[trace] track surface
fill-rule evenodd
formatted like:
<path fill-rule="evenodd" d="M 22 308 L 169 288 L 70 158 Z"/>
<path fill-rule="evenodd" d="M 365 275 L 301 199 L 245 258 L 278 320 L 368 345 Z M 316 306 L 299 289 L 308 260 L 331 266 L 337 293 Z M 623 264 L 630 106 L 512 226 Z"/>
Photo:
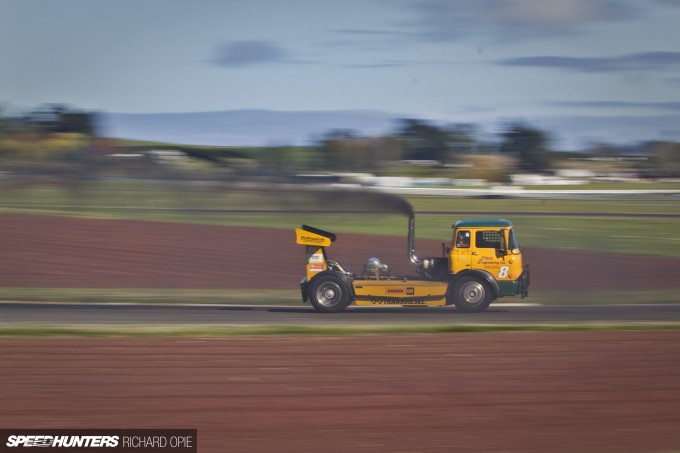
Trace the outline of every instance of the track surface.
<path fill-rule="evenodd" d="M 397 452 L 646 453 L 680 450 L 680 331 L 642 332 L 521 333 L 343 337 L 296 337 L 173 339 L 0 338 L 0 425 L 4 428 L 198 428 L 199 452 Z"/>
<path fill-rule="evenodd" d="M 53 325 L 94 324 L 176 324 L 244 326 L 251 325 L 345 325 L 416 324 L 426 325 L 439 324 L 554 324 L 668 322 L 680 322 L 680 305 L 626 305 L 574 306 L 506 306 L 494 303 L 487 312 L 477 314 L 461 313 L 452 308 L 373 308 L 353 307 L 342 313 L 332 314 L 322 314 L 307 306 L 256 307 L 251 306 L 136 306 L 73 304 L 38 304 L 0 303 L 0 324 L 49 324 Z"/>

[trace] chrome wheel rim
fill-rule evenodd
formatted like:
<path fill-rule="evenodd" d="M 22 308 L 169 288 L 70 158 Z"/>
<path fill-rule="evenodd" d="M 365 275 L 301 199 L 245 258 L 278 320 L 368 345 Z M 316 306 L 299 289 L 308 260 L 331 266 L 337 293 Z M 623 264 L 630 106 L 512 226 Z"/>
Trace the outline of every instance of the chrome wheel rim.
<path fill-rule="evenodd" d="M 329 307 L 336 305 L 340 301 L 342 297 L 342 290 L 338 284 L 334 282 L 324 282 L 317 288 L 316 295 L 317 300 L 322 306 Z"/>
<path fill-rule="evenodd" d="M 480 283 L 475 281 L 471 281 L 464 284 L 461 290 L 461 294 L 462 298 L 467 304 L 474 305 L 481 303 L 485 300 L 485 291 L 484 286 Z"/>

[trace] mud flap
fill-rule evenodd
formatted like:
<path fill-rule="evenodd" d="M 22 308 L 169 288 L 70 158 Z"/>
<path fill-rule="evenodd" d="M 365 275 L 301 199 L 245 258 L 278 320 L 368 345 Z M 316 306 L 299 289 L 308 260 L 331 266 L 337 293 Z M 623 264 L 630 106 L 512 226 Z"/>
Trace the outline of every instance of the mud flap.
<path fill-rule="evenodd" d="M 521 277 L 520 278 L 520 290 L 522 299 L 528 296 L 529 292 L 530 280 L 530 271 L 528 263 L 525 267 Z"/>
<path fill-rule="evenodd" d="M 300 283 L 300 286 L 302 298 L 303 303 L 306 303 L 308 300 L 308 291 L 309 283 L 307 280 L 307 278 L 303 278 Z"/>

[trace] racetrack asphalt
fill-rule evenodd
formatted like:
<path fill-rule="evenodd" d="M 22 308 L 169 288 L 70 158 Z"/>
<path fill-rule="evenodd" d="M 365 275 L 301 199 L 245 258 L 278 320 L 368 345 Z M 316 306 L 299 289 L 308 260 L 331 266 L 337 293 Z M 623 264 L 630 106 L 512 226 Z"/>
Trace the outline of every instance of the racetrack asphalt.
<path fill-rule="evenodd" d="M 376 307 L 350 307 L 345 312 L 330 314 L 318 313 L 308 305 L 292 306 L 204 305 L 136 305 L 0 302 L 0 325 L 24 325 L 28 324 L 45 325 L 110 324 L 133 325 L 222 325 L 226 326 L 277 325 L 314 326 L 398 325 L 509 325 L 614 323 L 680 323 L 680 305 L 663 304 L 617 305 L 569 305 L 549 306 L 525 304 L 494 304 L 484 313 L 462 313 L 451 307 L 430 308 Z"/>

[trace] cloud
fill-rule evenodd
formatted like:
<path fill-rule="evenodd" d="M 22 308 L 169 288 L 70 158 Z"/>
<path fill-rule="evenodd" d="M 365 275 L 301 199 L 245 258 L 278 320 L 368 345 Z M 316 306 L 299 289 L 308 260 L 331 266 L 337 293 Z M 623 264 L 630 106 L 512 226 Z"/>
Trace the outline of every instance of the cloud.
<path fill-rule="evenodd" d="M 676 70 L 680 68 L 680 52 L 658 51 L 656 52 L 646 52 L 604 57 L 579 57 L 545 56 L 522 57 L 499 60 L 495 64 L 506 66 L 535 67 L 562 69 L 580 72 L 630 72 L 651 71 Z"/>
<path fill-rule="evenodd" d="M 253 41 L 233 41 L 225 43 L 217 50 L 216 55 L 213 59 L 214 63 L 224 66 L 235 67 L 240 67 L 260 64 L 281 62 L 286 60 L 288 53 L 283 49 L 272 42 L 252 40 Z"/>
<path fill-rule="evenodd" d="M 631 19 L 640 15 L 640 9 L 632 4 L 630 0 L 478 0 L 466 2 L 453 2 L 449 0 L 419 0 L 415 5 L 417 19 L 410 25 L 419 31 L 421 39 L 432 41 L 452 41 L 470 37 L 477 39 L 491 39 L 507 41 L 518 41 L 540 37 L 560 36 L 577 32 L 583 25 Z"/>

